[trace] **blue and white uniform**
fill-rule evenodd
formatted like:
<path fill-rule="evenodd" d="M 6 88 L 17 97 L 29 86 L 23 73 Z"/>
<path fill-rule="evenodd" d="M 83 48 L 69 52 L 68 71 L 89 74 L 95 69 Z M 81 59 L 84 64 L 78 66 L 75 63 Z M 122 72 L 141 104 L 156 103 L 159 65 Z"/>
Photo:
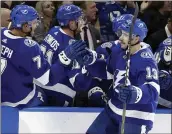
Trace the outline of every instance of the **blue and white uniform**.
<path fill-rule="evenodd" d="M 115 18 L 123 14 L 134 14 L 134 8 L 130 8 L 126 6 L 124 7 L 123 7 L 117 2 L 98 2 L 97 1 L 96 6 L 98 9 L 98 15 L 100 24 L 101 40 L 104 42 L 113 41 L 118 39 L 118 38 L 114 33 L 112 29 L 112 23 Z"/>

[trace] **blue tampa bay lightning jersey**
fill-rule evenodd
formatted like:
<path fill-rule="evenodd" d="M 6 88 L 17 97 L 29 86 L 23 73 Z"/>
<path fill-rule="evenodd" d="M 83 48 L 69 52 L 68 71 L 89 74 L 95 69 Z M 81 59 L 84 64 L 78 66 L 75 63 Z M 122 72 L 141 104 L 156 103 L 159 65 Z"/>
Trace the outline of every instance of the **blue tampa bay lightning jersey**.
<path fill-rule="evenodd" d="M 156 60 L 159 66 L 159 70 L 164 70 L 170 73 L 171 75 L 172 78 L 172 68 L 170 68 L 170 65 L 166 65 L 164 62 L 164 50 L 168 47 L 172 47 L 172 36 L 170 36 L 161 43 L 160 44 L 156 52 L 155 53 Z M 167 89 L 165 90 L 160 89 L 162 90 L 160 94 L 160 97 L 164 99 L 160 100 L 158 101 L 162 101 L 159 103 L 167 104 L 169 100 L 171 103 L 172 101 L 172 96 L 171 98 L 172 91 L 172 87 L 171 85 L 167 91 Z"/>
<path fill-rule="evenodd" d="M 127 6 L 123 7 L 117 2 L 98 2 L 97 1 L 96 6 L 98 9 L 98 14 L 100 26 L 101 38 L 102 41 L 104 42 L 117 40 L 118 38 L 112 30 L 112 21 L 117 17 L 123 14 L 133 14 L 134 12 L 134 8 L 128 8 Z"/>
<path fill-rule="evenodd" d="M 137 124 L 150 125 L 150 127 L 153 123 L 158 100 L 158 96 L 160 91 L 158 76 L 158 68 L 156 62 L 152 53 L 150 49 L 147 47 L 148 45 L 142 42 L 141 43 L 142 48 L 130 57 L 131 60 L 130 65 L 130 69 L 129 76 L 130 84 L 136 86 L 142 90 L 143 94 L 141 99 L 135 104 L 127 104 L 126 117 L 126 122 L 131 123 Z M 118 101 L 117 92 L 115 89 L 118 84 L 124 84 L 125 80 L 126 66 L 126 61 L 127 59 L 125 50 L 121 49 L 119 42 L 115 47 L 112 48 L 112 52 L 106 62 L 102 60 L 97 60 L 93 65 L 89 66 L 86 68 L 87 70 L 92 76 L 97 77 L 104 79 L 113 79 L 113 88 L 115 93 L 113 97 L 108 101 L 108 106 L 107 110 L 113 119 L 114 117 L 116 121 L 117 120 L 122 121 L 122 119 L 123 103 L 119 100 Z"/>
<path fill-rule="evenodd" d="M 169 37 L 159 44 L 159 46 L 154 55 L 155 55 L 156 61 L 159 63 L 161 60 L 164 61 L 164 56 L 162 52 L 164 51 L 166 47 L 172 47 L 172 36 Z M 167 69 L 167 71 L 168 71 L 168 70 Z"/>
<path fill-rule="evenodd" d="M 44 39 L 40 45 L 40 47 L 48 61 L 52 66 L 58 59 L 58 54 L 65 49 L 68 45 L 72 44 L 75 40 L 75 39 L 65 33 L 60 27 L 56 26 L 52 28 L 51 28 Z M 41 87 L 47 89 L 45 92 L 48 97 L 48 99 L 49 105 L 64 106 L 70 106 L 72 103 L 76 93 L 74 90 L 74 89 L 70 82 L 66 71 L 66 75 L 67 76 L 63 79 L 53 87 Z M 50 84 L 55 84 L 58 76 L 54 76 L 51 80 L 52 83 Z M 56 91 L 54 92 L 53 90 L 52 92 L 52 88 Z M 65 75 L 65 74 L 61 74 L 64 75 Z"/>
<path fill-rule="evenodd" d="M 70 73 L 70 81 L 75 88 L 82 90 L 84 89 L 87 90 L 91 89 L 95 87 L 100 87 L 106 94 L 109 99 L 112 94 L 111 91 L 112 84 L 112 80 L 101 79 L 93 78 L 92 76 L 88 75 L 87 76 L 87 72 L 83 72 L 86 70 L 79 68 L 77 69 L 73 69 Z M 106 59 L 108 58 L 111 53 L 113 47 L 115 47 L 118 42 L 118 40 L 116 41 L 108 42 L 104 43 L 97 48 L 96 51 L 99 56 L 98 57 L 105 60 Z M 97 100 L 93 102 L 90 101 L 89 104 L 89 106 L 99 106 L 104 107 L 104 104 L 101 103 L 102 98 L 99 99 L 101 100 Z"/>
<path fill-rule="evenodd" d="M 1 30 L 1 49 L 2 47 L 1 56 L 1 76 L 2 90 L 1 89 L 2 96 L 2 105 L 6 105 L 14 107 L 25 107 L 30 106 L 28 105 L 35 106 L 41 104 L 41 102 L 37 103 L 39 101 L 35 101 L 39 98 L 43 103 L 44 101 L 40 91 L 39 93 L 38 91 L 33 83 L 33 78 L 38 82 L 42 84 L 43 85 L 47 85 L 51 86 L 50 82 L 49 84 L 49 80 L 51 77 L 51 73 L 57 76 L 58 77 L 57 82 L 61 80 L 64 76 L 59 73 L 65 73 L 68 69 L 69 68 L 63 66 L 60 62 L 56 62 L 53 66 L 50 67 L 50 66 L 46 59 L 45 60 L 43 54 L 38 45 L 34 40 L 12 35 L 12 34 L 9 29 L 4 28 L 2 29 Z"/>

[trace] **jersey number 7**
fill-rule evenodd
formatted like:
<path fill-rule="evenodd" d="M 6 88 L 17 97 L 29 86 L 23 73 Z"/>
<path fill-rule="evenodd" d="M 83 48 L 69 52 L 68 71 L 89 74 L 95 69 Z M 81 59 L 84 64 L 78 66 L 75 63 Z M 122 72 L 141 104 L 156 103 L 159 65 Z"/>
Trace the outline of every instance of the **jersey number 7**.
<path fill-rule="evenodd" d="M 6 59 L 1 57 L 1 75 L 2 75 L 7 66 L 7 60 Z"/>
<path fill-rule="evenodd" d="M 46 46 L 42 45 L 40 45 L 40 48 L 47 60 L 50 65 L 51 65 L 52 62 L 53 52 L 50 48 L 47 52 L 46 50 Z"/>

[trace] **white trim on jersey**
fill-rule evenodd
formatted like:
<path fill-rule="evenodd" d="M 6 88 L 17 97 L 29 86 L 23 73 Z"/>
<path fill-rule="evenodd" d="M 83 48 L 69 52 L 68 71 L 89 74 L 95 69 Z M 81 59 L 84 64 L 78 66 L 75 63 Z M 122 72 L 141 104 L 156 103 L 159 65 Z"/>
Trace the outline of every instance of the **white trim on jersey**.
<path fill-rule="evenodd" d="M 143 84 L 149 84 L 155 88 L 157 91 L 159 95 L 160 93 L 160 87 L 157 83 L 153 82 L 146 82 Z"/>
<path fill-rule="evenodd" d="M 107 78 L 108 80 L 113 79 L 113 76 L 108 70 L 106 65 L 106 70 Z"/>
<path fill-rule="evenodd" d="M 73 87 L 74 87 L 74 84 L 76 77 L 79 73 L 78 73 L 73 77 L 69 79 L 69 80 Z"/>
<path fill-rule="evenodd" d="M 6 106 L 17 107 L 17 106 L 23 104 L 27 104 L 32 98 L 33 100 L 33 96 L 34 98 L 36 91 L 36 87 L 34 83 L 33 86 L 34 84 L 34 89 L 23 99 L 20 101 L 15 103 L 9 102 L 2 102 L 1 104 L 2 106 Z"/>
<path fill-rule="evenodd" d="M 17 39 L 22 38 L 24 37 L 16 36 L 15 36 L 9 33 L 10 30 L 5 30 L 4 33 L 5 36 L 11 39 Z"/>
<path fill-rule="evenodd" d="M 48 70 L 48 71 L 44 73 L 41 77 L 37 78 L 36 80 L 42 84 L 45 85 L 49 82 L 49 78 L 50 70 Z"/>
<path fill-rule="evenodd" d="M 154 119 L 155 113 L 146 112 L 134 110 L 126 110 L 126 117 L 135 118 L 145 120 L 151 120 L 153 123 Z M 123 110 L 123 109 L 118 108 L 114 105 L 112 103 L 110 99 L 108 102 L 108 104 L 109 106 L 112 111 L 116 114 L 122 116 Z"/>
<path fill-rule="evenodd" d="M 62 93 L 72 98 L 74 98 L 76 94 L 76 91 L 73 90 L 67 86 L 63 84 L 58 83 L 53 86 L 47 86 L 41 85 L 38 83 L 35 84 L 37 85 L 44 89 L 50 90 L 56 92 Z"/>

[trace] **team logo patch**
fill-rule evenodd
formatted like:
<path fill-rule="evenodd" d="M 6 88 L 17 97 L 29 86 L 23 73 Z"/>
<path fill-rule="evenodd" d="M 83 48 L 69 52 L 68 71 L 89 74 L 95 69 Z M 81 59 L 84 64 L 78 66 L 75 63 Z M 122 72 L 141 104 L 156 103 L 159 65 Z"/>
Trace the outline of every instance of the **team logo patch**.
<path fill-rule="evenodd" d="M 69 40 L 69 45 L 73 44 L 76 40 L 72 39 Z"/>
<path fill-rule="evenodd" d="M 104 43 L 100 46 L 103 48 L 108 48 L 106 47 L 111 48 L 112 47 L 112 43 L 108 42 L 106 43 Z"/>
<path fill-rule="evenodd" d="M 152 58 L 152 55 L 148 52 L 142 52 L 141 55 L 142 58 Z"/>
<path fill-rule="evenodd" d="M 22 14 L 28 14 L 28 10 L 21 10 Z"/>
<path fill-rule="evenodd" d="M 166 45 L 172 45 L 172 39 L 171 38 L 167 38 L 167 39 L 163 41 L 163 44 Z"/>
<path fill-rule="evenodd" d="M 71 10 L 71 6 L 67 6 L 64 8 L 68 11 L 70 11 Z"/>
<path fill-rule="evenodd" d="M 31 47 L 37 44 L 36 42 L 30 39 L 25 39 L 24 42 L 24 44 L 28 46 L 29 47 Z"/>

